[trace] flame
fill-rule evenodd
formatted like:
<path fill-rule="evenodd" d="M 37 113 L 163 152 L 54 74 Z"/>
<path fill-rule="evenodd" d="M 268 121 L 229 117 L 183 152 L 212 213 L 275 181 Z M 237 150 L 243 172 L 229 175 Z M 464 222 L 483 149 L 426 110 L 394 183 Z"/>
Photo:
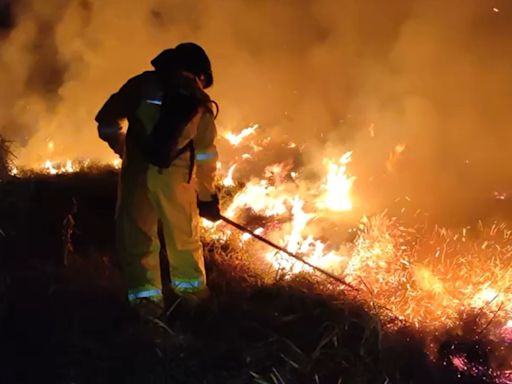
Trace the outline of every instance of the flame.
<path fill-rule="evenodd" d="M 420 289 L 428 292 L 432 292 L 436 294 L 443 294 L 445 291 L 442 281 L 438 277 L 434 275 L 432 271 L 425 267 L 421 266 L 416 266 L 413 271 L 415 281 L 419 288 Z"/>
<path fill-rule="evenodd" d="M 47 173 L 51 175 L 62 174 L 66 174 L 78 172 L 82 168 L 69 159 L 62 163 L 52 161 L 47 159 L 42 167 L 43 173 Z"/>
<path fill-rule="evenodd" d="M 122 165 L 122 159 L 118 158 L 113 160 L 112 160 L 110 164 L 111 164 L 113 168 L 118 169 L 120 169 Z"/>
<path fill-rule="evenodd" d="M 261 179 L 253 178 L 240 188 L 224 210 L 228 217 L 243 222 L 244 218 L 251 218 L 259 223 L 258 231 L 290 252 L 317 266 L 339 275 L 360 289 L 358 299 L 372 303 L 372 308 L 384 308 L 398 320 L 423 328 L 431 328 L 456 324 L 462 311 L 482 310 L 495 318 L 496 326 L 503 338 L 512 336 L 512 272 L 507 269 L 507 260 L 512 261 L 512 230 L 501 224 L 481 228 L 482 234 L 476 239 L 471 239 L 469 227 L 456 230 L 434 227 L 428 233 L 426 228 L 404 227 L 396 218 L 383 214 L 362 218 L 353 241 L 347 244 L 338 240 L 329 223 L 339 219 L 339 213 L 353 208 L 352 188 L 356 178 L 348 173 L 353 152 L 347 152 L 335 160 L 326 157 L 317 167 L 325 172 L 317 182 L 302 178 L 302 174 L 293 169 L 293 164 L 289 162 L 276 163 L 266 167 Z M 260 257 L 287 278 L 299 273 L 313 273 L 312 269 L 284 253 L 267 248 L 256 242 L 248 242 L 249 236 L 214 225 L 205 229 L 210 237 L 226 239 L 235 236 L 239 244 Z M 398 144 L 393 151 L 396 157 L 405 151 L 405 144 Z M 265 144 L 259 139 L 260 146 L 256 150 L 264 150 Z"/>
<path fill-rule="evenodd" d="M 90 170 L 90 166 L 98 166 L 104 168 L 120 169 L 122 165 L 122 160 L 118 157 L 109 160 L 108 158 L 101 161 L 93 161 L 89 159 L 80 160 L 76 159 L 74 160 L 67 158 L 62 159 L 55 155 L 57 151 L 57 144 L 51 139 L 46 139 L 45 142 L 46 148 L 48 152 L 48 158 L 43 161 L 30 164 L 17 164 L 10 169 L 10 174 L 14 176 L 22 176 L 35 173 L 51 175 L 70 174 Z"/>
<path fill-rule="evenodd" d="M 478 308 L 484 307 L 490 305 L 495 302 L 499 302 L 502 296 L 499 292 L 494 289 L 490 287 L 486 286 L 481 288 L 475 295 L 471 301 L 471 306 Z"/>
<path fill-rule="evenodd" d="M 265 168 L 264 173 L 265 178 L 272 181 L 273 183 L 282 184 L 290 174 L 291 164 L 286 162 L 284 163 L 273 164 Z"/>
<path fill-rule="evenodd" d="M 288 235 L 287 244 L 287 248 L 290 252 L 295 253 L 300 249 L 300 245 L 303 241 L 302 232 L 313 215 L 305 213 L 303 209 L 304 203 L 298 196 L 295 196 L 291 203 L 292 203 L 292 207 L 291 211 L 292 215 L 292 232 Z"/>
<path fill-rule="evenodd" d="M 334 269 L 341 263 L 344 257 L 333 252 L 324 253 L 325 244 L 318 240 L 315 240 L 311 235 L 304 237 L 304 232 L 308 223 L 314 216 L 305 212 L 303 208 L 305 203 L 296 195 L 291 201 L 291 213 L 292 217 L 290 233 L 285 237 L 286 249 L 292 253 L 302 256 L 309 262 L 319 267 Z M 284 270 L 291 274 L 302 272 L 310 272 L 313 270 L 308 266 L 299 262 L 295 259 L 280 253 L 270 252 L 266 254 L 266 259 L 271 262 L 274 267 L 279 270 Z"/>
<path fill-rule="evenodd" d="M 235 134 L 231 132 L 227 132 L 224 136 L 233 146 L 237 146 L 247 137 L 254 134 L 259 127 L 258 124 L 254 124 L 242 130 L 239 134 Z"/>
<path fill-rule="evenodd" d="M 48 159 L 41 164 L 31 168 L 13 166 L 10 171 L 11 176 L 22 176 L 28 174 L 35 173 L 52 175 L 71 174 L 83 171 L 87 171 L 93 163 L 89 160 L 79 161 L 75 160 L 75 161 L 68 159 L 64 161 L 57 161 Z M 95 164 L 96 165 L 105 168 L 112 168 L 116 170 L 120 169 L 122 165 L 122 160 L 118 158 L 107 162 Z"/>
<path fill-rule="evenodd" d="M 235 197 L 230 205 L 226 210 L 226 217 L 234 217 L 240 209 L 250 209 L 255 213 L 271 217 L 284 214 L 287 210 L 285 205 L 287 198 L 285 194 L 281 193 L 283 190 L 282 188 L 270 185 L 266 180 L 251 180 L 245 187 L 243 193 L 238 193 Z"/>
<path fill-rule="evenodd" d="M 228 172 L 228 174 L 224 179 L 222 183 L 225 187 L 233 187 L 235 186 L 235 182 L 233 180 L 233 173 L 237 165 L 235 162 L 230 168 Z"/>
<path fill-rule="evenodd" d="M 252 235 L 251 235 L 247 233 L 243 233 L 241 237 L 242 242 L 245 242 L 252 238 Z M 260 227 L 255 230 L 254 229 L 254 233 L 258 235 L 262 235 L 264 231 L 264 228 Z"/>
<path fill-rule="evenodd" d="M 54 175 L 58 173 L 58 170 L 55 168 L 50 160 L 47 160 L 44 164 L 44 168 L 49 174 Z"/>
<path fill-rule="evenodd" d="M 295 169 L 292 161 L 271 164 L 266 167 L 260 178 L 245 180 L 237 173 L 240 183 L 234 183 L 233 176 L 239 163 L 230 164 L 226 177 L 219 181 L 225 186 L 231 187 L 229 201 L 223 200 L 225 215 L 237 221 L 252 220 L 257 233 L 264 235 L 290 252 L 317 266 L 336 274 L 360 289 L 358 299 L 402 322 L 427 329 L 455 324 L 464 311 L 480 311 L 490 320 L 498 338 L 512 341 L 512 272 L 509 267 L 512 262 L 512 229 L 501 223 L 496 223 L 488 227 L 452 229 L 437 227 L 405 227 L 397 219 L 384 213 L 361 218 L 354 241 L 344 242 L 335 225 L 343 212 L 353 209 L 353 186 L 356 179 L 349 171 L 353 152 L 347 152 L 335 159 L 326 158 L 314 166 L 323 171 L 315 181 Z M 312 269 L 286 254 L 269 249 L 245 234 L 241 234 L 222 223 L 212 223 L 202 219 L 203 232 L 207 238 L 225 241 L 235 240 L 234 244 L 242 247 L 285 277 L 289 278 L 298 273 L 314 273 Z M 37 171 L 50 174 L 73 173 L 87 168 L 89 161 L 61 160 L 50 157 L 35 167 Z M 271 140 L 267 137 L 250 143 L 240 159 L 250 162 L 255 152 L 264 151 Z M 246 137 L 257 134 L 257 124 L 243 130 L 238 134 L 228 133 L 226 137 L 233 146 L 241 145 Z M 398 144 L 385 164 L 393 171 L 399 158 L 406 148 L 405 144 Z M 456 356 L 452 363 L 464 369 L 464 356 Z M 50 156 L 55 153 L 56 144 L 51 140 L 46 143 Z M 121 166 L 121 158 L 106 163 L 115 169 Z M 15 166 L 10 172 L 22 175 L 25 170 Z M 218 162 L 217 169 L 223 171 L 227 166 Z M 470 235 L 478 230 L 478 237 Z"/>
<path fill-rule="evenodd" d="M 326 208 L 333 211 L 350 211 L 353 206 L 350 194 L 355 178 L 347 175 L 347 165 L 351 162 L 352 152 L 348 152 L 340 157 L 338 161 L 324 160 L 327 165 L 327 173 L 323 187 L 325 189 L 325 193 L 318 202 L 318 207 L 322 208 Z"/>

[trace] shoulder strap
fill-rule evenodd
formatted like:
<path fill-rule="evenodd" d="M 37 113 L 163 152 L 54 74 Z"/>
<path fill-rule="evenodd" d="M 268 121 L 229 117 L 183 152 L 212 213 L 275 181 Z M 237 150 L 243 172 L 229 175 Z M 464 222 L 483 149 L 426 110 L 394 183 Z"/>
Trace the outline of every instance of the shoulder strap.
<path fill-rule="evenodd" d="M 177 159 L 179 157 L 188 151 L 189 153 L 189 161 L 188 178 L 187 183 L 191 182 L 195 165 L 195 147 L 193 141 L 194 140 L 190 140 L 184 146 L 179 149 L 171 159 L 171 163 Z M 164 168 L 159 168 L 160 172 L 162 172 Z"/>

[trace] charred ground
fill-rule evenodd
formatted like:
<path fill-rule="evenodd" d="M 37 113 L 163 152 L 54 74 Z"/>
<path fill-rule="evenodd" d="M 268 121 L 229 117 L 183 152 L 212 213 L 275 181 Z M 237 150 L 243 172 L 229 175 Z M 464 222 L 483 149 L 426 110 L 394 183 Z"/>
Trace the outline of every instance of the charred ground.
<path fill-rule="evenodd" d="M 150 316 L 142 316 L 125 302 L 116 268 L 113 247 L 116 174 L 111 171 L 57 176 L 35 175 L 23 178 L 11 178 L 0 183 L 0 250 L 2 269 L 0 284 L 2 300 L 0 304 L 0 374 L 4 383 L 364 383 L 473 383 L 494 382 L 487 372 L 461 374 L 452 364 L 453 351 L 458 351 L 479 366 L 490 368 L 490 355 L 495 369 L 499 367 L 499 354 L 485 333 L 475 334 L 468 319 L 467 326 L 440 332 L 437 357 L 433 360 L 427 356 L 426 336 L 404 326 L 393 332 L 387 331 L 383 320 L 367 312 L 358 304 L 331 294 L 310 276 L 298 276 L 293 279 L 265 284 L 250 270 L 248 261 L 230 250 L 229 244 L 205 244 L 212 297 L 192 315 L 175 310 L 164 323 Z M 70 232 L 73 249 L 65 261 L 65 253 Z M 502 361 L 506 364 L 506 351 L 501 351 Z"/>

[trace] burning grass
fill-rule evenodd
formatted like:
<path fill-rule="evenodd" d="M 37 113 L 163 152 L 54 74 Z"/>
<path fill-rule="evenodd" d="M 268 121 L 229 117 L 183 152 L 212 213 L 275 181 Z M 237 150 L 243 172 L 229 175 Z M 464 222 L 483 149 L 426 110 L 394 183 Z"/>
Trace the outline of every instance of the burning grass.
<path fill-rule="evenodd" d="M 286 194 L 286 188 L 263 183 L 257 184 L 249 184 L 228 203 L 226 213 L 246 222 L 251 229 L 256 230 L 317 266 L 337 274 L 351 284 L 359 288 L 358 298 L 384 310 L 400 321 L 422 328 L 435 328 L 453 324 L 464 312 L 481 311 L 483 316 L 494 316 L 493 326 L 504 327 L 512 317 L 512 308 L 510 304 L 510 266 L 512 255 L 511 233 L 507 224 L 494 222 L 484 225 L 481 221 L 473 227 L 466 227 L 457 230 L 439 227 L 418 218 L 422 225 L 409 226 L 397 217 L 382 214 L 362 219 L 351 242 L 344 241 L 322 240 L 318 235 L 323 229 L 313 221 L 318 216 L 306 211 L 305 202 L 292 193 Z M 256 267 L 260 264 L 270 266 L 271 271 L 288 277 L 301 272 L 313 272 L 310 268 L 283 254 L 273 251 L 224 225 L 206 226 L 207 238 L 228 240 L 226 236 L 233 236 L 232 242 L 251 251 L 255 256 L 251 264 Z M 331 217 L 327 223 L 334 223 Z"/>
<path fill-rule="evenodd" d="M 199 383 L 336 383 L 340 382 L 369 383 L 483 383 L 504 382 L 494 373 L 497 347 L 486 333 L 475 336 L 466 330 L 450 329 L 438 334 L 438 344 L 433 357 L 428 354 L 430 335 L 413 328 L 402 327 L 391 330 L 383 325 L 381 320 L 358 303 L 342 295 L 324 280 L 307 273 L 296 274 L 290 278 L 264 279 L 251 268 L 251 255 L 242 251 L 228 241 L 213 241 L 205 244 L 212 296 L 198 308 L 194 315 L 174 311 L 163 328 L 159 323 L 127 306 L 116 283 L 116 273 L 106 264 L 95 265 L 93 260 L 76 255 L 65 269 L 35 267 L 19 269 L 11 275 L 0 327 L 2 375 L 6 383 L 54 382 Z"/>
<path fill-rule="evenodd" d="M 22 177 L 39 177 L 43 174 L 50 175 L 68 175 L 81 172 L 88 173 L 101 173 L 105 171 L 120 169 L 121 161 L 119 158 L 108 163 L 97 161 L 92 161 L 88 159 L 84 160 L 74 161 L 69 159 L 62 161 L 55 161 L 47 160 L 42 164 L 35 168 L 28 167 L 22 167 L 18 168 L 13 165 L 10 169 L 9 173 Z"/>
<path fill-rule="evenodd" d="M 290 275 L 289 270 L 260 269 L 260 273 L 255 274 L 254 256 L 240 248 L 236 234 L 226 239 L 214 241 L 212 247 L 216 250 L 213 271 L 229 274 L 228 278 L 223 278 L 217 281 L 238 281 L 237 276 L 248 276 L 250 292 L 257 286 L 264 291 L 282 290 L 302 293 L 305 302 L 295 308 L 297 318 L 303 316 L 304 309 L 315 312 L 317 303 L 322 302 L 333 311 L 331 319 L 325 324 L 316 323 L 315 327 L 325 328 L 333 327 L 331 335 L 317 341 L 328 351 L 334 355 L 348 353 L 357 360 L 339 362 L 333 372 L 328 371 L 329 362 L 320 359 L 313 364 L 326 382 L 337 382 L 332 373 L 337 372 L 341 377 L 362 377 L 363 382 L 379 382 L 376 377 L 393 382 L 431 383 L 435 382 L 452 383 L 508 383 L 512 347 L 509 343 L 508 313 L 502 310 L 506 303 L 496 304 L 495 311 L 483 304 L 465 307 L 464 302 L 454 302 L 447 298 L 444 307 L 436 307 L 437 303 L 429 294 L 431 290 L 438 290 L 439 281 L 432 281 L 432 274 L 422 267 L 398 263 L 394 269 L 385 264 L 371 262 L 374 275 L 385 273 L 389 276 L 402 276 L 403 280 L 385 281 L 378 282 L 368 269 L 358 272 L 368 280 L 365 287 L 372 292 L 361 290 L 357 295 L 350 291 L 345 292 L 342 287 L 323 277 L 304 270 Z M 349 340 L 360 337 L 357 342 L 363 350 L 355 357 Z M 281 312 L 282 303 L 273 303 L 272 308 L 276 309 L 276 316 L 290 316 Z M 341 374 L 344 364 L 354 368 L 357 372 Z M 496 233 L 490 234 L 482 228 L 481 237 L 496 236 L 496 242 L 501 237 Z M 458 285 L 456 278 L 464 277 L 467 269 L 460 269 L 460 275 L 449 276 Z M 425 286 L 414 287 L 415 278 L 423 284 L 428 284 L 429 289 L 425 293 Z M 448 235 L 437 229 L 432 236 L 442 236 L 445 240 Z M 304 333 L 317 330 L 301 323 Z M 224 289 L 227 295 L 244 284 Z M 266 382 L 273 383 L 272 375 L 267 371 Z M 297 381 L 297 376 L 286 376 L 291 383 Z M 366 238 L 368 246 L 378 238 Z M 310 372 L 309 381 L 314 382 L 316 375 Z M 400 316 L 400 309 L 410 317 Z M 469 249 L 479 248 L 478 244 L 473 244 Z M 419 254 L 423 246 L 417 246 Z M 415 273 L 427 275 L 419 277 Z"/>
<path fill-rule="evenodd" d="M 449 383 L 509 382 L 512 309 L 510 285 L 512 254 L 511 230 L 505 222 L 476 221 L 459 228 L 436 225 L 421 210 L 408 217 L 410 209 L 358 217 L 353 213 L 357 199 L 357 177 L 351 174 L 350 163 L 358 158 L 349 151 L 325 158 L 313 170 L 301 167 L 301 150 L 295 143 L 274 143 L 267 137 L 257 138 L 258 127 L 253 126 L 239 134 L 227 134 L 226 141 L 232 146 L 234 161 L 218 165 L 220 177 L 218 181 L 224 214 L 314 264 L 339 276 L 358 289 L 350 290 L 317 274 L 309 267 L 260 243 L 223 223 L 203 223 L 203 241 L 207 249 L 209 282 L 214 295 L 204 306 L 200 315 L 185 319 L 177 315 L 168 324 L 169 329 L 160 326 L 151 341 L 157 344 L 159 371 L 179 382 L 334 383 L 338 382 Z M 44 167 L 45 177 L 33 175 L 21 181 L 47 180 L 30 191 L 37 197 L 35 206 L 59 207 L 63 201 L 77 201 L 75 251 L 79 254 L 94 254 L 90 247 L 98 240 L 90 233 L 104 232 L 112 236 L 112 229 L 98 228 L 98 192 L 92 189 L 100 175 L 74 173 L 81 166 L 59 167 L 51 160 L 52 167 Z M 114 204 L 115 178 L 111 176 L 108 199 L 112 213 Z M 266 153 L 278 153 L 284 160 L 262 164 Z M 61 229 L 62 219 L 69 212 L 59 208 L 58 220 L 48 227 Z M 400 146 L 392 160 L 394 171 L 404 146 Z M 46 193 L 49 184 L 62 186 L 62 191 Z M 144 326 L 140 332 L 153 331 L 152 327 Z M 33 225 L 26 232 L 34 234 Z M 168 340 L 169 334 L 180 337 Z"/>

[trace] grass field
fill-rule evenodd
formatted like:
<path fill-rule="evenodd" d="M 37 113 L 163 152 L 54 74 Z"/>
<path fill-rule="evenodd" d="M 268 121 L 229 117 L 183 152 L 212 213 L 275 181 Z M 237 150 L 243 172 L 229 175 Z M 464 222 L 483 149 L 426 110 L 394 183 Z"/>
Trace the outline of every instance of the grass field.
<path fill-rule="evenodd" d="M 292 279 L 264 278 L 251 268 L 250 256 L 221 241 L 205 243 L 209 281 L 212 296 L 193 313 L 174 311 L 164 320 L 136 310 L 126 303 L 113 256 L 113 217 L 115 204 L 116 174 L 111 171 L 56 176 L 36 175 L 20 179 L 9 179 L 0 184 L 0 216 L 1 294 L 0 363 L 2 383 L 339 383 L 507 383 L 503 371 L 509 369 L 510 346 L 496 343 L 485 334 L 475 335 L 469 318 L 461 326 L 437 331 L 435 354 L 427 354 L 433 336 L 405 326 L 388 327 L 384 318 L 380 318 L 355 300 L 334 294 L 325 280 L 303 274 L 296 275 Z M 454 357 L 463 353 L 465 365 L 476 369 L 461 369 Z M 66 227 L 62 224 L 71 213 L 75 224 Z M 66 243 L 69 232 L 73 247 L 72 253 Z"/>

